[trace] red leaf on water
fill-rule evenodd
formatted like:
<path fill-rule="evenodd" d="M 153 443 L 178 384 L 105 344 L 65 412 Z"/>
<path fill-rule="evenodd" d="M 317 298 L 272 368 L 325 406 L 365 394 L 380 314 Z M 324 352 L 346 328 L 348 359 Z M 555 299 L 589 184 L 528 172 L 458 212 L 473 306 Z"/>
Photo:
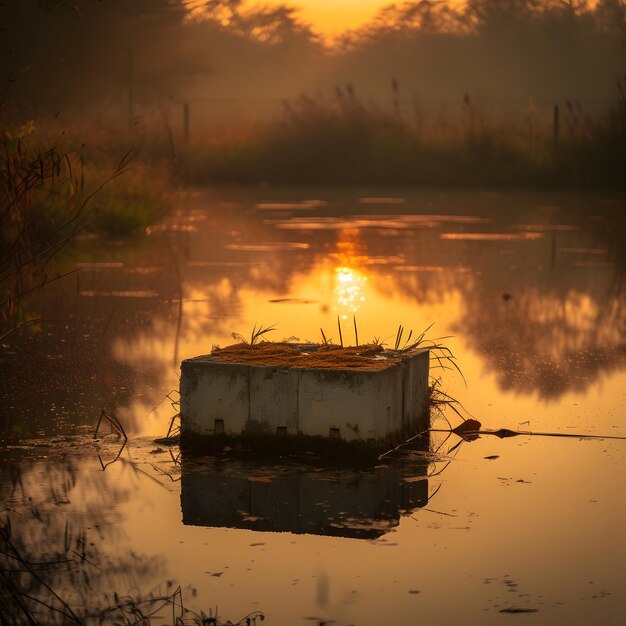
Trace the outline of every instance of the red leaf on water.
<path fill-rule="evenodd" d="M 467 419 L 458 426 L 451 431 L 464 439 L 469 440 L 478 438 L 478 431 L 480 431 L 482 424 L 478 420 L 474 419 Z"/>

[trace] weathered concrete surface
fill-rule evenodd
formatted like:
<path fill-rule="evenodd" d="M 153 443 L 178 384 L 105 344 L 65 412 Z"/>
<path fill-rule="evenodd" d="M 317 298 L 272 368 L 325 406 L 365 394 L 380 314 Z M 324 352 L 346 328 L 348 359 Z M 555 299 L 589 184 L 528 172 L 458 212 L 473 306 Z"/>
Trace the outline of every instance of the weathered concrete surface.
<path fill-rule="evenodd" d="M 249 367 L 235 364 L 221 363 L 219 367 L 213 367 L 189 360 L 182 363 L 180 388 L 181 398 L 181 423 L 184 422 L 184 430 L 201 435 L 219 434 L 219 425 L 216 433 L 216 423 L 222 422 L 225 432 L 231 434 L 243 432 L 250 417 L 250 398 Z"/>
<path fill-rule="evenodd" d="M 286 433 L 298 434 L 298 399 L 296 391 L 299 383 L 299 370 L 292 369 L 248 366 L 248 374 L 250 393 L 249 422 L 246 426 L 248 430 L 259 430 L 263 432 L 276 433 L 278 427 L 286 428 Z"/>
<path fill-rule="evenodd" d="M 299 428 L 304 434 L 329 436 L 332 429 L 339 429 L 338 437 L 347 441 L 357 440 L 381 439 L 392 433 L 401 431 L 402 425 L 402 365 L 376 372 L 319 370 L 303 370 L 300 375 L 299 396 Z"/>
<path fill-rule="evenodd" d="M 221 361 L 208 356 L 186 359 L 181 366 L 181 424 L 183 434 L 211 435 L 218 434 L 236 435 L 245 432 L 316 435 L 351 441 L 379 440 L 402 431 L 412 432 L 428 428 L 428 386 L 429 352 L 424 350 L 409 354 L 382 370 L 351 369 L 311 369 L 237 364 Z"/>
<path fill-rule="evenodd" d="M 423 351 L 404 362 L 402 372 L 403 379 L 402 386 L 403 399 L 402 426 L 409 430 L 417 429 L 425 430 L 429 427 L 428 412 L 429 387 L 428 380 L 430 351 Z"/>

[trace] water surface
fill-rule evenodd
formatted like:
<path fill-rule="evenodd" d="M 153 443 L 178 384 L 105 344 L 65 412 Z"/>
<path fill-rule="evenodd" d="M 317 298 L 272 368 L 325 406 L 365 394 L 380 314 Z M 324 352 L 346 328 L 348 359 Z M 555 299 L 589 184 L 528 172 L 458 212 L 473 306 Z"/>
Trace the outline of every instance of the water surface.
<path fill-rule="evenodd" d="M 519 436 L 508 440 L 485 436 L 469 443 L 437 433 L 401 458 L 384 459 L 377 467 L 326 466 L 315 459 L 252 460 L 244 454 L 196 458 L 154 443 L 176 410 L 164 396 L 177 388 L 179 361 L 233 341 L 232 333 L 247 337 L 255 323 L 279 327 L 269 338 L 320 341 L 320 328 L 337 342 L 339 315 L 345 342 L 354 342 L 353 316 L 362 342 L 377 337 L 393 344 L 399 325 L 440 338 L 455 353 L 466 380 L 433 362 L 432 376 L 487 428 L 625 437 L 624 199 L 591 195 L 414 191 L 410 189 L 230 189 L 184 193 L 169 220 L 150 229 L 142 242 L 81 239 L 59 262 L 58 272 L 79 268 L 79 273 L 45 288 L 27 306 L 43 320 L 3 338 L 1 355 L 2 500 L 17 542 L 40 556 L 68 543 L 66 537 L 85 537 L 100 565 L 81 582 L 59 575 L 58 592 L 85 604 L 106 605 L 105 593 L 135 594 L 182 584 L 187 607 L 206 610 L 217 605 L 223 621 L 263 610 L 267 623 L 410 624 L 423 620 L 435 624 L 488 624 L 519 619 L 538 624 L 621 623 L 626 607 L 624 479 L 626 442 L 619 440 Z M 96 448 L 89 437 L 103 407 L 120 418 L 131 439 L 116 461 L 120 443 L 110 435 Z M 509 608 L 535 611 L 518 616 L 500 612 Z"/>

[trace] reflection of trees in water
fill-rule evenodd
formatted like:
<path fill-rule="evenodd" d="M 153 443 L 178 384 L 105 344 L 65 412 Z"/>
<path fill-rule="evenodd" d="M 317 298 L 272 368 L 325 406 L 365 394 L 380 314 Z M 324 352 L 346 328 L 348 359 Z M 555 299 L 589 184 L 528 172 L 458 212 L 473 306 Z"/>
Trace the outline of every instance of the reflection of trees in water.
<path fill-rule="evenodd" d="M 258 219 L 247 219 L 242 209 L 232 210 L 226 209 L 209 215 L 203 220 L 201 235 L 176 238 L 172 245 L 178 266 L 176 284 L 172 289 L 172 306 L 166 311 L 155 311 L 149 326 L 130 335 L 119 336 L 114 345 L 114 352 L 118 360 L 135 366 L 142 362 L 157 362 L 171 367 L 175 351 L 181 357 L 210 351 L 216 337 L 238 330 L 234 325 L 240 320 L 243 307 L 242 292 L 247 289 L 281 295 L 286 293 L 295 274 L 309 270 L 315 259 L 314 255 L 298 250 L 281 251 L 280 244 L 289 243 L 289 232 L 281 240 L 272 228 Z M 254 249 L 262 242 L 270 242 L 278 247 L 275 252 Z M 175 350 L 175 330 L 180 316 L 179 349 Z M 244 250 L 228 248 L 230 244 L 241 246 Z M 178 305 L 182 296 L 182 306 Z"/>
<path fill-rule="evenodd" d="M 149 455 L 150 462 L 118 457 L 121 441 L 113 437 L 99 439 L 98 452 L 107 462 L 115 459 L 115 469 L 103 471 L 96 460 L 91 439 L 73 437 L 61 439 L 31 442 L 22 449 L 4 450 L 0 463 L 0 625 L 23 624 L 98 624 L 102 625 L 167 623 L 186 624 L 225 624 L 216 613 L 196 612 L 184 604 L 197 594 L 193 587 L 182 588 L 173 580 L 162 581 L 166 559 L 159 555 L 146 556 L 140 553 L 142 546 L 127 545 L 126 534 L 119 528 L 125 521 L 121 508 L 137 497 L 145 479 L 161 482 L 144 468 L 149 465 L 157 469 Z M 235 624 L 254 624 L 265 619 L 260 611 L 253 611 Z M 172 461 L 160 464 L 176 468 L 179 460 L 172 455 Z M 140 446 L 134 449 L 140 456 L 152 454 Z M 46 456 L 41 457 L 40 447 L 44 447 Z"/>
<path fill-rule="evenodd" d="M 460 295 L 461 303 L 456 319 L 455 330 L 475 350 L 485 358 L 489 368 L 495 372 L 503 389 L 529 393 L 536 391 L 544 398 L 555 398 L 572 389 L 583 389 L 603 374 L 623 367 L 626 353 L 625 338 L 626 297 L 623 289 L 624 263 L 623 247 L 618 244 L 624 230 L 622 222 L 615 218 L 592 230 L 552 233 L 532 244 L 502 245 L 487 248 L 484 244 L 457 246 L 453 252 L 471 271 L 460 271 L 449 266 L 425 271 L 423 267 L 410 271 L 410 264 L 424 265 L 426 254 L 417 251 L 413 256 L 405 250 L 406 262 L 405 271 L 396 271 L 376 277 L 373 283 L 385 294 L 401 293 L 420 303 L 440 302 L 455 293 Z"/>
<path fill-rule="evenodd" d="M 59 624 L 76 622 L 86 615 L 93 614 L 114 604 L 113 590 L 134 589 L 150 576 L 157 574 L 161 565 L 158 558 L 146 558 L 126 550 L 115 550 L 116 542 L 122 538 L 116 526 L 118 519 L 117 508 L 129 498 L 129 488 L 110 482 L 108 474 L 90 470 L 84 459 L 66 457 L 55 453 L 53 461 L 1 461 L 2 476 L 7 478 L 0 485 L 0 498 L 4 510 L 0 531 L 0 622 L 8 624 L 31 623 Z"/>
<path fill-rule="evenodd" d="M 568 390 L 583 389 L 594 382 L 600 375 L 622 368 L 626 354 L 624 343 L 624 329 L 625 301 L 623 297 L 604 298 L 602 292 L 584 293 L 573 290 L 563 294 L 546 293 L 530 286 L 522 286 L 508 303 L 491 290 L 473 291 L 466 299 L 466 307 L 459 324 L 469 344 L 485 357 L 490 367 L 494 370 L 503 389 L 530 393 L 537 390 L 543 398 L 557 398 Z"/>
<path fill-rule="evenodd" d="M 624 320 L 626 313 L 625 294 L 611 293 L 601 287 L 602 281 L 586 288 L 576 285 L 576 278 L 568 285 L 536 285 L 537 274 L 526 283 L 503 284 L 491 280 L 487 270 L 480 278 L 447 272 L 436 277 L 419 275 L 386 279 L 382 292 L 391 295 L 399 290 L 421 303 L 439 302 L 453 294 L 460 296 L 460 305 L 454 329 L 468 344 L 486 360 L 488 369 L 494 371 L 503 389 L 529 393 L 537 391 L 545 398 L 555 398 L 572 389 L 582 389 L 594 382 L 600 375 L 622 368 L 626 354 Z"/>
<path fill-rule="evenodd" d="M 432 305 L 444 302 L 452 298 L 456 300 L 459 294 L 465 292 L 474 283 L 475 279 L 471 274 L 463 269 L 447 268 L 425 268 L 413 269 L 409 266 L 376 276 L 375 281 L 376 289 L 385 296 L 391 298 L 399 293 L 403 294 L 420 303 Z"/>
<path fill-rule="evenodd" d="M 583 389 L 604 374 L 623 368 L 626 351 L 625 341 L 626 295 L 623 288 L 624 269 L 626 265 L 621 243 L 624 231 L 624 219 L 617 214 L 610 219 L 603 219 L 574 231 L 550 235 L 543 247 L 551 246 L 552 267 L 534 271 L 509 272 L 495 265 L 484 265 L 482 277 L 465 296 L 465 310 L 458 324 L 469 343 L 486 358 L 490 366 L 494 369 L 503 388 L 529 393 L 535 391 L 545 398 L 557 398 L 568 390 Z M 540 250 L 539 264 L 547 256 Z"/>

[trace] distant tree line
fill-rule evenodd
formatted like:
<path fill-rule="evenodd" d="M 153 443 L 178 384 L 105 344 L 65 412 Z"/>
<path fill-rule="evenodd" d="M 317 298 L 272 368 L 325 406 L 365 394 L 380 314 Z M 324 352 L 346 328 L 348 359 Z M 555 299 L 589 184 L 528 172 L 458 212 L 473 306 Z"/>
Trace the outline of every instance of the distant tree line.
<path fill-rule="evenodd" d="M 255 98 L 290 97 L 303 92 L 318 93 L 349 82 L 362 96 L 389 97 L 392 79 L 404 94 L 428 100 L 459 98 L 466 93 L 490 99 L 612 99 L 617 93 L 616 86 L 626 71 L 626 4 L 621 0 L 600 0 L 593 5 L 583 0 L 469 0 L 464 4 L 423 1 L 388 5 L 365 27 L 344 34 L 332 48 L 288 6 L 249 8 L 239 0 L 21 0 L 0 5 L 0 77 L 9 89 L 4 103 L 22 116 L 63 113 L 90 117 L 127 115 L 129 106 L 158 108 L 168 101 L 222 97 Z"/>

